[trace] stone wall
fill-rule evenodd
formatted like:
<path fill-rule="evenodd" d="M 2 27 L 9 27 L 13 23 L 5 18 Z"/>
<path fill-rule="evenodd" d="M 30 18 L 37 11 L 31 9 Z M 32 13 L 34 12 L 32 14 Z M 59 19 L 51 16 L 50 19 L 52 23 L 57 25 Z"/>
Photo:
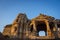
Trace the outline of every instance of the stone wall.
<path fill-rule="evenodd" d="M 7 25 L 5 26 L 3 31 L 3 35 L 6 35 L 11 36 L 11 30 L 12 24 Z"/>
<path fill-rule="evenodd" d="M 57 24 L 60 23 L 59 21 L 55 20 L 55 18 L 53 17 L 42 14 L 41 14 L 38 16 L 30 20 L 27 18 L 26 14 L 23 14 L 22 13 L 18 14 L 18 15 L 15 20 L 14 20 L 12 24 L 7 25 L 4 27 L 3 34 L 5 37 L 8 36 L 10 40 L 17 40 L 18 38 L 18 40 L 23 39 L 21 40 L 27 39 L 31 39 L 29 40 L 34 39 L 51 39 L 60 38 L 60 32 L 57 30 L 58 28 Z M 44 28 L 46 27 L 47 29 L 46 28 L 47 36 L 42 37 L 44 36 L 38 36 L 38 38 L 36 34 L 38 30 L 37 29 L 38 22 L 42 22 L 41 21 L 45 22 L 45 26 L 46 25 Z M 53 27 L 52 25 L 50 29 L 50 25 L 48 24 L 53 23 L 51 25 L 55 24 L 54 25 Z M 32 29 L 30 28 L 32 27 Z M 32 30 L 32 32 L 30 31 Z M 32 25 L 33 25 L 34 26 L 32 26 Z M 42 27 L 42 29 L 43 29 L 43 28 Z M 45 30 L 46 29 L 44 29 L 44 30 Z M 60 30 L 60 29 L 59 28 L 59 30 Z M 57 37 L 57 35 L 58 35 L 58 36 Z M 17 39 L 15 39 L 15 38 L 16 38 Z"/>

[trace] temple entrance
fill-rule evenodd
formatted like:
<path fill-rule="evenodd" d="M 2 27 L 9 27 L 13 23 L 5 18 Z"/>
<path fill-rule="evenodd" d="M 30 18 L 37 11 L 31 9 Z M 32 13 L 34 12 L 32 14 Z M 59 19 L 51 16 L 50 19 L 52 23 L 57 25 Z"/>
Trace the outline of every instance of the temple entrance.
<path fill-rule="evenodd" d="M 47 30 L 46 23 L 43 21 L 37 21 L 36 23 L 37 35 L 38 36 L 47 36 Z"/>

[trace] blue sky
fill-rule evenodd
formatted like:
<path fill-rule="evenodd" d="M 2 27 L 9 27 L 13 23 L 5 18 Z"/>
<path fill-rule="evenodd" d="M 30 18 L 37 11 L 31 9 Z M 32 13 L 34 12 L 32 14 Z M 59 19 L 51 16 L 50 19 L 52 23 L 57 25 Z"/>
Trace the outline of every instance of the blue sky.
<path fill-rule="evenodd" d="M 4 28 L 5 25 L 13 23 L 14 20 L 18 14 L 19 13 L 25 13 L 29 19 L 31 19 L 37 16 L 41 13 L 55 17 L 56 19 L 60 19 L 60 0 L 0 0 L 0 31 L 2 32 Z"/>

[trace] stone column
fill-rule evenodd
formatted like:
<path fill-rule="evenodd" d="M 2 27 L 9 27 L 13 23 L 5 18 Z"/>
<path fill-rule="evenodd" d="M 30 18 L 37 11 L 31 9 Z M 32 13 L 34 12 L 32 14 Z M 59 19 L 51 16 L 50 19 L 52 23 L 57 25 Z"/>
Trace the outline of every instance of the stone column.
<path fill-rule="evenodd" d="M 46 19 L 45 24 L 46 22 L 47 32 L 47 36 L 50 37 L 51 37 L 51 31 L 49 25 L 49 23 Z"/>
<path fill-rule="evenodd" d="M 33 35 L 37 35 L 36 34 L 37 29 L 36 31 L 36 25 L 34 20 L 33 22 Z"/>
<path fill-rule="evenodd" d="M 34 20 L 33 23 L 33 30 L 36 31 L 36 25 Z"/>
<path fill-rule="evenodd" d="M 58 36 L 58 30 L 56 21 L 54 22 L 55 24 L 55 31 L 54 35 L 57 40 Z"/>

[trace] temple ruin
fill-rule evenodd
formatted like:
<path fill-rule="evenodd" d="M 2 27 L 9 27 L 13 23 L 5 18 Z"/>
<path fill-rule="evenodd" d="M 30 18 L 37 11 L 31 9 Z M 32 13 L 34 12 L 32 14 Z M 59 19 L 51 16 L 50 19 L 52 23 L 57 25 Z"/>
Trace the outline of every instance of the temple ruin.
<path fill-rule="evenodd" d="M 5 36 L 6 35 L 7 35 L 11 38 L 19 38 L 23 40 L 27 39 L 31 40 L 34 39 L 32 40 L 45 39 L 59 39 L 60 37 L 60 19 L 55 19 L 54 17 L 45 15 L 44 14 L 40 14 L 40 15 L 32 19 L 31 20 L 27 18 L 26 14 L 21 13 L 19 14 L 18 15 L 15 20 L 14 20 L 12 24 L 6 25 L 4 29 L 2 34 Z M 44 36 L 40 36 L 39 33 L 41 31 L 43 31 L 45 35 Z"/>

